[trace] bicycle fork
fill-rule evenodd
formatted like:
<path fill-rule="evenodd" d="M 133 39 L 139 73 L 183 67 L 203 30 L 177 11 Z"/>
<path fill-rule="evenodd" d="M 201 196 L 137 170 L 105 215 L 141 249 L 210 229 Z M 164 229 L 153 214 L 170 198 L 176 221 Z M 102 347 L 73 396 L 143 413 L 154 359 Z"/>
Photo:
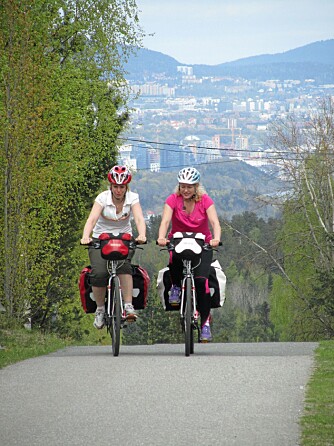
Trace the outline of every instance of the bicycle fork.
<path fill-rule="evenodd" d="M 116 274 L 111 274 L 108 281 L 107 290 L 107 312 L 108 322 L 107 327 L 111 327 L 111 318 L 114 317 L 115 311 L 112 293 L 112 283 L 114 279 L 119 280 Z M 122 317 L 121 324 L 121 328 L 122 328 L 126 325 L 125 323 L 126 321 L 124 305 L 123 306 L 122 290 L 120 285 L 119 283 L 120 301 L 121 313 Z"/>
<path fill-rule="evenodd" d="M 181 323 L 183 327 L 184 317 L 185 304 L 186 294 L 186 286 L 187 278 L 191 278 L 191 285 L 192 307 L 192 324 L 194 329 L 198 329 L 199 312 L 197 311 L 196 294 L 195 285 L 193 276 L 190 271 L 189 272 L 186 264 L 186 273 L 182 281 L 181 292 L 181 300 L 180 311 Z"/>

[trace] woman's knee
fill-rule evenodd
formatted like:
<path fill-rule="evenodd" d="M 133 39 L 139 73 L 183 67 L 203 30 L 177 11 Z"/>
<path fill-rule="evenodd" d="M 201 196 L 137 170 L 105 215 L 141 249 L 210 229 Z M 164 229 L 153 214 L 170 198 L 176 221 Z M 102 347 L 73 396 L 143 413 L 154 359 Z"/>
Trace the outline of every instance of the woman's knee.
<path fill-rule="evenodd" d="M 202 277 L 196 277 L 195 280 L 195 286 L 198 291 L 201 295 L 204 294 L 209 294 L 210 292 L 208 281 L 208 278 Z"/>
<path fill-rule="evenodd" d="M 203 291 L 206 289 L 206 285 L 207 279 L 204 277 L 195 277 L 195 285 L 196 289 Z"/>

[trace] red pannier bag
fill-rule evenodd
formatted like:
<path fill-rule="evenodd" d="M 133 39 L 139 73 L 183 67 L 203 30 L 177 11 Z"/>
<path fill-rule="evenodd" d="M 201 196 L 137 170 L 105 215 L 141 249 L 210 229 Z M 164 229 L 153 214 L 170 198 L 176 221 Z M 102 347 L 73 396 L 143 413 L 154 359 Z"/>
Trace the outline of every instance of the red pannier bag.
<path fill-rule="evenodd" d="M 148 293 L 150 283 L 150 279 L 148 274 L 146 270 L 142 267 L 138 265 L 132 265 L 133 290 L 132 297 L 132 302 L 135 309 L 138 310 L 146 308 L 147 303 Z"/>
<path fill-rule="evenodd" d="M 93 298 L 92 288 L 89 281 L 89 275 L 91 271 L 91 266 L 87 266 L 82 269 L 80 274 L 78 284 L 80 295 L 81 302 L 83 309 L 86 313 L 95 313 L 97 305 Z"/>
<path fill-rule="evenodd" d="M 129 254 L 129 248 L 130 242 L 132 238 L 132 235 L 128 233 L 121 233 L 117 235 L 110 233 L 102 233 L 99 237 L 100 241 L 101 251 L 101 255 L 104 259 L 109 260 L 123 260 L 127 258 Z"/>

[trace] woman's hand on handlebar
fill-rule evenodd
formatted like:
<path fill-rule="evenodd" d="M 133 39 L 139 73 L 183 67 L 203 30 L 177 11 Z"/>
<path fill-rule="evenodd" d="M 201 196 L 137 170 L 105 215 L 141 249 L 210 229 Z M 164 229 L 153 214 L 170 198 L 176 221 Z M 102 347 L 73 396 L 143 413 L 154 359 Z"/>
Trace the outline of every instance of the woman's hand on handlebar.
<path fill-rule="evenodd" d="M 81 241 L 80 239 L 80 244 L 83 245 L 87 245 L 91 243 L 92 242 L 92 238 L 88 237 L 82 237 Z"/>
<path fill-rule="evenodd" d="M 220 240 L 218 239 L 211 239 L 209 243 L 211 247 L 215 248 L 216 247 L 220 246 L 221 244 Z"/>
<path fill-rule="evenodd" d="M 161 237 L 157 239 L 157 244 L 162 247 L 166 246 L 169 242 L 170 244 L 170 240 L 169 240 L 165 238 L 161 238 Z"/>
<path fill-rule="evenodd" d="M 147 241 L 147 239 L 145 235 L 138 235 L 138 237 L 134 240 L 139 244 L 145 244 Z"/>

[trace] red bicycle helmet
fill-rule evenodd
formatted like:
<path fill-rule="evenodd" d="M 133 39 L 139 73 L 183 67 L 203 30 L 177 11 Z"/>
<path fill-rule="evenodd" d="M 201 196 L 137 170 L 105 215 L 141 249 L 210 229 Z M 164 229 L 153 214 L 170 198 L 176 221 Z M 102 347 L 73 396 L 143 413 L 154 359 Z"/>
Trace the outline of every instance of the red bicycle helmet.
<path fill-rule="evenodd" d="M 121 166 L 117 165 L 113 167 L 112 168 L 108 174 L 108 181 L 113 184 L 121 185 L 125 185 L 131 182 L 132 176 L 129 170 L 126 166 Z"/>

